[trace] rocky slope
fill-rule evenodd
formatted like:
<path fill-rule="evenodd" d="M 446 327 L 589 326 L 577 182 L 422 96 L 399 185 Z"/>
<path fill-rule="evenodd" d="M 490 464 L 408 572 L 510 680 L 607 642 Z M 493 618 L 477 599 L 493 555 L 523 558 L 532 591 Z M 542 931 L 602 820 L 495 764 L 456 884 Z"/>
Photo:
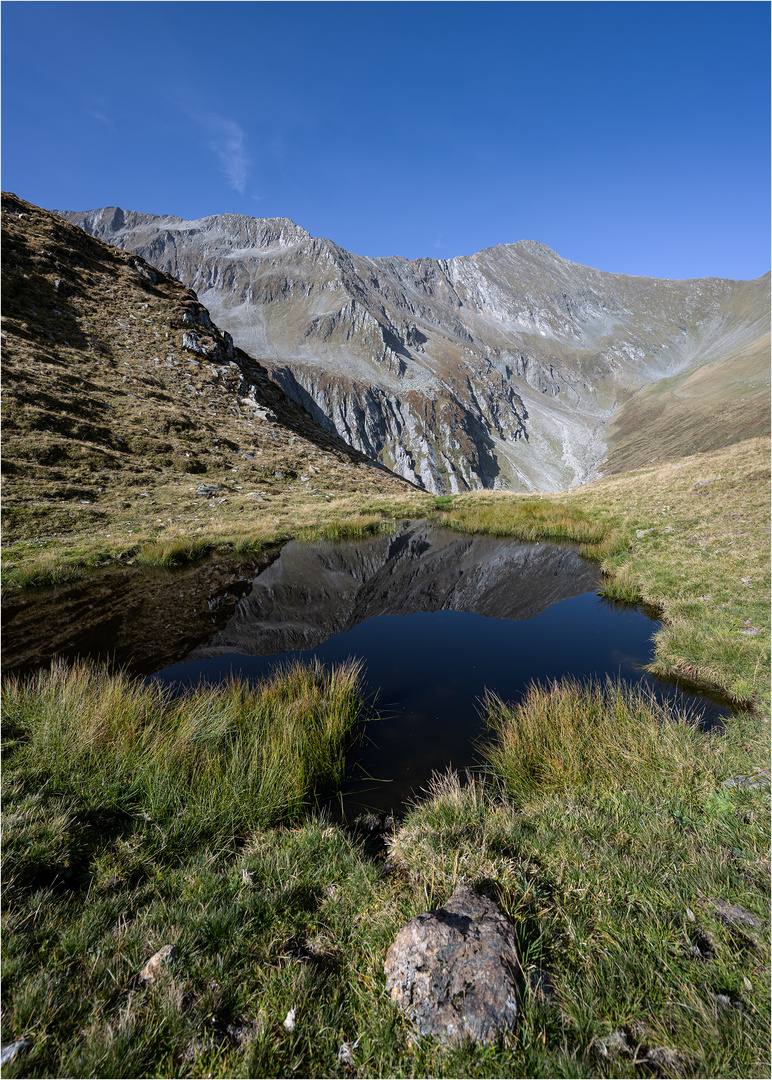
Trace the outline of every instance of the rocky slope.
<path fill-rule="evenodd" d="M 326 240 L 315 238 L 289 220 L 223 215 L 190 221 L 112 208 L 62 215 L 91 233 L 138 254 L 191 286 L 238 345 L 260 360 L 275 382 L 319 420 L 365 454 L 434 492 L 486 487 L 550 490 L 583 482 L 616 465 L 613 454 L 616 444 L 639 434 L 635 409 L 619 424 L 619 417 L 639 391 L 665 380 L 683 380 L 706 364 L 716 371 L 709 390 L 698 378 L 696 395 L 670 386 L 671 402 L 686 396 L 689 420 L 694 408 L 713 416 L 709 434 L 700 418 L 674 452 L 688 453 L 768 430 L 769 276 L 750 282 L 720 280 L 668 281 L 600 272 L 565 260 L 540 243 L 523 241 L 448 260 L 359 257 Z M 746 409 L 734 411 L 727 435 L 718 388 L 737 354 L 754 357 L 741 379 L 753 402 L 754 422 L 749 424 Z M 640 448 L 643 461 L 658 456 L 656 438 Z"/>
<path fill-rule="evenodd" d="M 218 529 L 227 520 L 258 532 L 260 523 L 282 499 L 295 507 L 352 493 L 410 495 L 410 486 L 321 426 L 271 380 L 264 368 L 235 346 L 229 334 L 220 331 L 193 292 L 141 258 L 110 246 L 50 213 L 9 194 L 3 194 L 3 543 L 98 530 L 131 536 L 142 522 L 160 533 L 185 536 Z"/>

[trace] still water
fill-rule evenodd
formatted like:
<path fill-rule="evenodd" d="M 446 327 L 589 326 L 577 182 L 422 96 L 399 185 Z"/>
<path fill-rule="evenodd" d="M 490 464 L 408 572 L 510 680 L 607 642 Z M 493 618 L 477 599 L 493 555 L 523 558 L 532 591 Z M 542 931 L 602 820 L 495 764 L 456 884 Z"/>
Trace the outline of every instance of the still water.
<path fill-rule="evenodd" d="M 659 625 L 638 611 L 609 604 L 598 597 L 599 573 L 570 548 L 456 534 L 419 522 L 409 525 L 397 536 L 347 543 L 286 544 L 276 562 L 258 574 L 224 626 L 178 663 L 165 667 L 152 677 L 177 689 L 236 676 L 255 680 L 293 659 L 333 664 L 355 657 L 363 662 L 365 687 L 377 717 L 367 725 L 350 755 L 343 809 L 349 819 L 364 811 L 397 811 L 427 784 L 434 770 L 471 768 L 477 760 L 476 745 L 484 735 L 479 706 L 486 689 L 511 702 L 520 699 L 532 682 L 545 682 L 569 675 L 579 678 L 616 678 L 647 683 L 660 698 L 681 698 L 710 726 L 719 714 L 714 704 L 655 681 L 641 669 L 652 657 L 652 637 Z"/>

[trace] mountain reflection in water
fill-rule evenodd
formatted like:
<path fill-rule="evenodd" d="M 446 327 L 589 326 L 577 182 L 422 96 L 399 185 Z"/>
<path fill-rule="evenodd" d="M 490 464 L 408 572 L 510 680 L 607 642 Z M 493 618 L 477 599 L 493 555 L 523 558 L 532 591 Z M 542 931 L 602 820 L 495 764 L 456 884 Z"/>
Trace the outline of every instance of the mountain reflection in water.
<path fill-rule="evenodd" d="M 365 809 L 398 810 L 427 783 L 433 770 L 470 767 L 475 761 L 475 744 L 485 734 L 478 707 L 486 688 L 511 701 L 520 698 L 532 681 L 545 682 L 565 675 L 650 681 L 639 666 L 651 659 L 651 638 L 658 625 L 636 610 L 620 609 L 597 598 L 600 572 L 569 547 L 459 534 L 418 522 L 407 526 L 399 535 L 354 542 L 288 543 L 277 560 L 258 576 L 225 625 L 183 661 L 154 675 L 164 683 L 182 686 L 222 680 L 232 675 L 255 679 L 294 659 L 334 664 L 353 656 L 363 660 L 366 688 L 376 699 L 379 719 L 372 721 L 351 757 L 344 810 L 349 818 Z"/>

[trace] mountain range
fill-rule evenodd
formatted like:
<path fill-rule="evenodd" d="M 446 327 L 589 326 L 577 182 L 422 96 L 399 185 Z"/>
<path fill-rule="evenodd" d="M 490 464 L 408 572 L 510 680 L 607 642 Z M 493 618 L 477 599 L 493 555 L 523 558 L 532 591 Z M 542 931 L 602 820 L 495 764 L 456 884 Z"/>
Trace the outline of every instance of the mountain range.
<path fill-rule="evenodd" d="M 769 431 L 770 275 L 743 282 L 714 278 L 674 281 L 603 272 L 568 261 L 541 243 L 526 240 L 451 259 L 370 258 L 351 254 L 329 240 L 316 238 L 287 218 L 258 219 L 225 213 L 193 221 L 111 208 L 59 214 L 92 235 L 135 254 L 191 287 L 217 324 L 292 398 L 324 427 L 369 458 L 431 492 L 454 492 L 484 487 L 525 491 L 562 489 L 652 461 L 715 448 Z"/>

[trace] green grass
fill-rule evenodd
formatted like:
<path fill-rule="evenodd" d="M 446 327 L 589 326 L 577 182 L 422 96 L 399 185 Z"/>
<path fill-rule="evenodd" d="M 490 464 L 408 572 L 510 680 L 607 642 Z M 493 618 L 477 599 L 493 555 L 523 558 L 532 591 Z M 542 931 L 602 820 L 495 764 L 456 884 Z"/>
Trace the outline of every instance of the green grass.
<path fill-rule="evenodd" d="M 51 787 L 68 790 L 81 804 L 116 813 L 148 812 L 167 833 L 167 842 L 184 843 L 202 834 L 223 841 L 245 833 L 251 827 L 297 816 L 324 787 L 341 782 L 344 744 L 361 713 L 357 665 L 350 664 L 328 671 L 319 666 L 292 665 L 255 688 L 235 681 L 216 688 L 201 687 L 176 699 L 158 684 L 143 685 L 129 678 L 83 662 L 70 667 L 59 663 L 33 680 L 9 679 L 3 686 L 4 729 L 17 740 L 7 771 L 23 776 L 32 789 Z"/>
<path fill-rule="evenodd" d="M 6 1041 L 25 1035 L 33 1046 L 3 1071 L 6 1076 L 507 1076 L 763 1076 L 769 1039 L 769 792 L 724 788 L 721 782 L 755 762 L 766 735 L 759 718 L 737 716 L 724 734 L 707 736 L 643 695 L 572 683 L 536 689 L 517 707 L 489 698 L 488 779 L 438 776 L 388 837 L 385 862 L 313 810 L 314 795 L 341 780 L 341 746 L 360 711 L 355 670 L 293 669 L 253 689 L 236 684 L 172 699 L 163 691 L 93 667 L 57 668 L 32 680 L 8 682 L 4 698 L 3 1030 Z M 523 991 L 518 1027 L 496 1046 L 443 1048 L 431 1039 L 419 1042 L 384 993 L 383 956 L 401 926 L 415 914 L 444 903 L 461 877 L 495 899 L 514 925 Z M 712 899 L 737 902 L 761 918 L 761 926 L 730 929 L 719 921 Z M 142 987 L 136 977 L 149 956 L 169 943 L 180 950 L 156 984 Z M 636 1053 L 606 1057 L 599 1048 L 613 1031 L 625 1031 Z M 555 993 L 546 999 L 529 984 L 534 968 L 548 971 Z M 337 1059 L 341 1044 L 358 1040 L 353 1071 Z M 291 1009 L 297 1012 L 294 1032 L 282 1025 Z"/>

